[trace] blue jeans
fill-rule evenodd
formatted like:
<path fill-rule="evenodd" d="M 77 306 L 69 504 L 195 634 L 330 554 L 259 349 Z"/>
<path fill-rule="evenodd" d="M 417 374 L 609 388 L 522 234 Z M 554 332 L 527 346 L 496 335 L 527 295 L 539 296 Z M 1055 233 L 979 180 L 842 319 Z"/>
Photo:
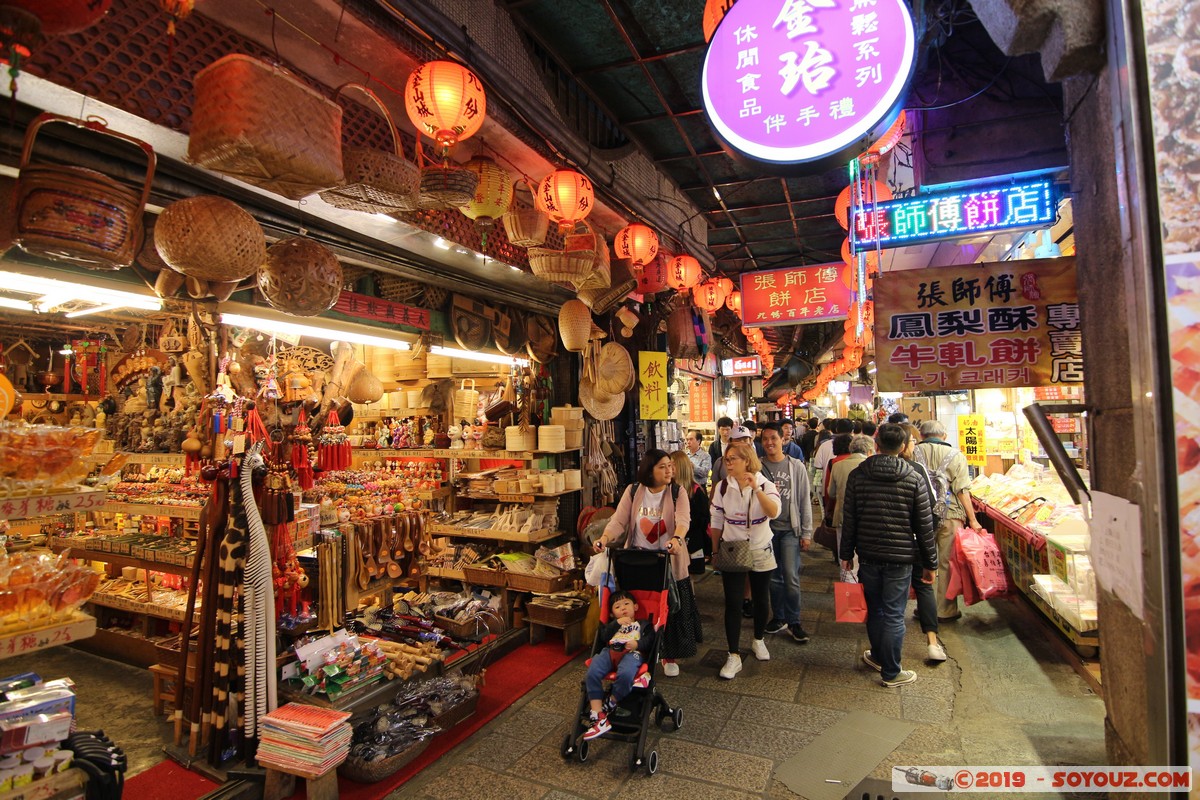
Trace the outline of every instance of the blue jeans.
<path fill-rule="evenodd" d="M 800 613 L 801 593 L 800 588 L 801 554 L 799 537 L 795 532 L 775 533 L 772 540 L 777 567 L 771 572 L 770 587 L 770 595 L 773 618 L 792 624 L 800 624 Z"/>
<path fill-rule="evenodd" d="M 858 575 L 863 588 L 867 606 L 867 631 L 873 657 L 881 666 L 881 677 L 885 680 L 894 679 L 901 670 L 901 656 L 905 630 L 904 613 L 913 573 L 911 564 L 860 561 Z"/>
<path fill-rule="evenodd" d="M 612 663 L 612 650 L 606 646 L 592 658 L 585 680 L 589 700 L 603 699 L 605 695 L 603 684 L 604 677 L 613 670 Z M 632 688 L 632 683 L 642 663 L 641 653 L 634 651 L 625 653 L 621 658 L 616 669 L 617 676 L 612 688 L 611 695 L 613 702 L 619 702 L 629 694 Z"/>
<path fill-rule="evenodd" d="M 923 566 L 918 562 L 912 566 L 912 580 L 911 585 L 916 595 L 917 616 L 923 633 L 939 633 L 939 626 L 937 612 L 937 601 L 934 595 L 934 585 L 923 582 Z"/>

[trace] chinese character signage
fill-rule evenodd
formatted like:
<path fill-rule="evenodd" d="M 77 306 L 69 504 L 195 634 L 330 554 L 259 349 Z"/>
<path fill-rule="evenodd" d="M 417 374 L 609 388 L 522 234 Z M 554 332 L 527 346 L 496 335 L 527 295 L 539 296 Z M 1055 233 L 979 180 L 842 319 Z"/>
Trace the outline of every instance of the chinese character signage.
<path fill-rule="evenodd" d="M 710 41 L 702 73 L 703 102 L 710 123 L 724 143 L 746 157 L 769 164 L 780 165 L 856 157 L 892 123 L 898 113 L 914 65 L 915 39 L 912 19 L 904 0 L 760 0 L 733 4 Z"/>
<path fill-rule="evenodd" d="M 969 414 L 967 415 L 959 415 L 957 424 L 959 445 L 959 449 L 964 455 L 969 466 L 982 467 L 986 465 L 985 421 L 982 414 Z"/>
<path fill-rule="evenodd" d="M 714 422 L 713 396 L 713 382 L 706 380 L 695 379 L 690 382 L 689 393 L 689 419 L 691 423 Z"/>
<path fill-rule="evenodd" d="M 1048 386 L 1083 382 L 1083 355 L 1074 258 L 1014 261 L 883 273 L 874 285 L 877 382 L 881 391 L 929 391 Z"/>
<path fill-rule="evenodd" d="M 667 377 L 667 354 L 662 352 L 639 351 L 639 384 L 640 418 L 644 420 L 668 420 Z"/>
<path fill-rule="evenodd" d="M 332 310 L 355 318 L 406 326 L 428 331 L 430 328 L 430 311 L 373 297 L 342 291 Z"/>
<path fill-rule="evenodd" d="M 1058 220 L 1057 195 L 1050 179 L 1019 183 L 885 201 L 864 209 L 850 208 L 856 248 L 889 248 L 997 231 L 1051 226 Z"/>
<path fill-rule="evenodd" d="M 721 365 L 721 374 L 726 377 L 758 377 L 762 371 L 761 361 L 756 355 L 722 360 Z"/>
<path fill-rule="evenodd" d="M 744 327 L 759 327 L 829 321 L 846 318 L 853 299 L 851 287 L 852 275 L 850 269 L 842 263 L 787 268 L 741 274 L 742 317 Z"/>

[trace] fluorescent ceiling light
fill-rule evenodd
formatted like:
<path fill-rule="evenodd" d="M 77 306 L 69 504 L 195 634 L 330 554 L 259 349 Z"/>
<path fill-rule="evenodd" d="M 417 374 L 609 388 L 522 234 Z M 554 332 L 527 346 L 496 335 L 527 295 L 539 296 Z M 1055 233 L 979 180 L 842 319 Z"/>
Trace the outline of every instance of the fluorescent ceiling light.
<path fill-rule="evenodd" d="M 163 301 L 156 296 L 111 288 L 111 284 L 103 285 L 99 280 L 80 275 L 78 280 L 60 280 L 22 272 L 0 271 L 0 290 L 15 293 L 35 295 L 43 299 L 34 302 L 45 312 L 72 300 L 116 307 L 124 307 L 148 311 L 161 310 Z"/>
<path fill-rule="evenodd" d="M 446 250 L 451 250 L 451 245 L 447 241 L 440 236 L 437 236 L 434 242 L 434 246 Z"/>
<path fill-rule="evenodd" d="M 64 315 L 67 318 L 75 318 L 96 313 L 100 313 L 114 310 L 125 307 L 119 304 L 109 304 L 70 312 Z"/>
<path fill-rule="evenodd" d="M 19 300 L 5 297 L 0 297 L 0 307 L 28 311 L 33 311 L 33 305 L 28 301 Z"/>
<path fill-rule="evenodd" d="M 430 354 L 447 356 L 510 366 L 514 365 L 523 367 L 529 365 L 529 360 L 509 356 L 479 352 L 435 345 L 430 348 Z"/>
<path fill-rule="evenodd" d="M 330 341 L 341 341 L 396 350 L 408 350 L 412 347 L 409 342 L 398 338 L 364 333 L 331 322 L 328 326 L 324 326 L 294 322 L 263 316 L 221 312 L 220 317 L 223 324 L 254 329 L 263 333 L 308 337 Z"/>

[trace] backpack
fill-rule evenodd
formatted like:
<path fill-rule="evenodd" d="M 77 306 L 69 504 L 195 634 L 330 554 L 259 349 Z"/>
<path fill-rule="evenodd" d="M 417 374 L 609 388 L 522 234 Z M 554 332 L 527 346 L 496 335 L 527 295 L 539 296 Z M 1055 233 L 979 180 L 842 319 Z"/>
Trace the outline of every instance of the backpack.
<path fill-rule="evenodd" d="M 945 519 L 950 507 L 952 495 L 951 483 L 946 471 L 956 452 L 953 448 L 948 447 L 946 456 L 938 467 L 933 468 L 926 462 L 924 452 L 918 449 L 914 454 L 915 458 L 928 472 L 933 491 L 933 515 L 938 523 Z"/>

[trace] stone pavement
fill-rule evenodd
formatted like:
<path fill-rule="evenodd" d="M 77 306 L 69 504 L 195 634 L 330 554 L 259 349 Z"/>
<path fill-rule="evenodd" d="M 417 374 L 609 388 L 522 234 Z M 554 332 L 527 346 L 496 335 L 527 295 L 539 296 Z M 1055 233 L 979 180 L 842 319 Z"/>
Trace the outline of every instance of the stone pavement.
<path fill-rule="evenodd" d="M 892 765 L 1104 764 L 1103 702 L 1060 656 L 1048 638 L 1056 635 L 1022 599 L 983 603 L 966 610 L 961 620 L 941 626 L 949 660 L 939 665 L 926 664 L 924 638 L 911 618 L 902 662 L 920 676 L 915 684 L 888 690 L 858 658 L 868 646 L 864 626 L 834 622 L 832 584 L 837 574 L 827 551 L 815 545 L 803 568 L 803 620 L 812 640 L 801 646 L 783 634 L 767 638 L 773 660 L 760 663 L 747 653 L 744 670 L 731 682 L 716 675 L 725 658 L 720 581 L 710 573 L 695 582 L 706 637 L 697 657 L 683 663 L 679 678 L 660 678 L 659 686 L 671 705 L 684 708 L 684 727 L 670 734 L 653 733 L 660 760 L 658 775 L 630 774 L 627 762 L 632 745 L 596 740 L 587 763 L 564 762 L 558 750 L 578 701 L 583 656 L 567 665 L 434 765 L 389 797 L 398 798 L 470 797 L 479 800 L 568 800 L 575 798 L 685 798 L 689 800 L 799 797 L 771 776 L 774 768 L 804 747 L 849 710 L 861 709 L 914 723 L 918 727 L 870 775 L 887 779 Z M 745 621 L 742 647 L 748 648 L 752 628 Z"/>

